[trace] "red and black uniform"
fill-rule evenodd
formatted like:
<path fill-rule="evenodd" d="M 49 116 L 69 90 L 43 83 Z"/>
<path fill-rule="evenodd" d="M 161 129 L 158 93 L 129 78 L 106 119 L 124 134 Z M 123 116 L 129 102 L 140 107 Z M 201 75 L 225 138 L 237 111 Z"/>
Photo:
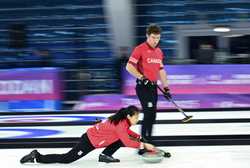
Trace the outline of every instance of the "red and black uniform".
<path fill-rule="evenodd" d="M 127 119 L 120 121 L 116 126 L 108 120 L 97 124 L 87 130 L 87 132 L 82 135 L 78 143 L 68 152 L 64 154 L 57 154 L 41 155 L 37 156 L 36 161 L 40 163 L 70 163 L 79 159 L 98 147 L 99 148 L 106 147 L 102 153 L 106 155 L 111 156 L 121 147 L 140 148 L 141 142 L 130 139 L 129 136 L 139 139 L 141 136 L 134 132 L 129 129 L 131 125 Z"/>
<path fill-rule="evenodd" d="M 134 148 L 139 148 L 141 143 L 130 139 L 129 136 L 136 137 L 134 138 L 138 138 L 141 136 L 137 134 L 129 129 L 130 125 L 131 126 L 128 120 L 126 119 L 122 121 L 117 125 L 113 125 L 115 124 L 109 122 L 109 121 L 102 122 L 97 124 L 93 127 L 87 130 L 87 134 L 90 141 L 95 148 L 100 148 L 108 146 L 113 143 L 119 140 L 125 145 L 123 146 Z"/>
<path fill-rule="evenodd" d="M 150 140 L 152 133 L 152 128 L 156 118 L 156 112 L 158 96 L 157 89 L 157 81 L 159 76 L 159 72 L 162 68 L 163 70 L 162 64 L 164 56 L 162 51 L 159 47 L 153 48 L 149 46 L 147 42 L 144 42 L 136 47 L 133 51 L 129 59 L 129 63 L 133 65 L 143 76 L 151 81 L 150 83 L 146 85 L 141 81 L 137 78 L 136 93 L 142 106 L 144 117 L 142 124 L 141 135 L 146 138 Z"/>

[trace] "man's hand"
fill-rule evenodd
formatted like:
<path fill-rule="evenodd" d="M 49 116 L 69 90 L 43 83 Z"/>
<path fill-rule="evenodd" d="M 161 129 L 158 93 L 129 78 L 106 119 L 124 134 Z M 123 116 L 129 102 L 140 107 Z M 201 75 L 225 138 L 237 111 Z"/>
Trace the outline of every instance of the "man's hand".
<path fill-rule="evenodd" d="M 164 94 L 163 92 L 164 96 L 165 97 L 169 100 L 170 99 L 172 99 L 172 95 L 170 93 L 170 89 L 168 87 L 164 87 Z"/>

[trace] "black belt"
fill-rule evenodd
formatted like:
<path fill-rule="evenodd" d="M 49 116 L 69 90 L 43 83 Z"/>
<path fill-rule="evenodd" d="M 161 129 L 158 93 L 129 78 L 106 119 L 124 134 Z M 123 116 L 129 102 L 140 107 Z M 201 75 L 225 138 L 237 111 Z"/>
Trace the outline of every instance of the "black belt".
<path fill-rule="evenodd" d="M 148 85 L 153 85 L 153 86 L 157 85 L 157 82 L 155 81 L 148 81 L 150 82 L 146 85 L 150 84 Z M 138 85 L 144 85 L 142 81 L 142 80 L 137 79 L 136 82 Z"/>

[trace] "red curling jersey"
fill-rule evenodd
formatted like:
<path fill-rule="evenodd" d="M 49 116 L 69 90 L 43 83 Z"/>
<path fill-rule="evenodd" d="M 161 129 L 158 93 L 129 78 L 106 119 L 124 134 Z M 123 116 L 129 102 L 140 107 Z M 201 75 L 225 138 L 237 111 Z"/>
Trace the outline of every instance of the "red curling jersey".
<path fill-rule="evenodd" d="M 159 73 L 159 70 L 162 69 L 161 64 L 163 61 L 164 56 L 162 51 L 159 47 L 153 48 L 146 42 L 145 42 L 135 47 L 129 59 L 129 63 L 135 66 L 138 71 L 151 81 L 157 81 Z"/>
<path fill-rule="evenodd" d="M 126 119 L 125 119 L 121 121 L 116 125 L 115 125 L 108 120 L 106 120 L 100 123 L 96 124 L 92 127 L 87 130 L 87 135 L 90 141 L 95 148 L 100 148 L 105 147 L 109 145 L 118 140 L 121 140 L 123 144 L 127 147 L 135 148 L 139 148 L 140 146 L 140 142 L 138 142 L 129 138 L 129 135 L 136 138 L 140 138 L 140 135 L 130 130 L 129 127 L 131 126 L 128 120 Z"/>

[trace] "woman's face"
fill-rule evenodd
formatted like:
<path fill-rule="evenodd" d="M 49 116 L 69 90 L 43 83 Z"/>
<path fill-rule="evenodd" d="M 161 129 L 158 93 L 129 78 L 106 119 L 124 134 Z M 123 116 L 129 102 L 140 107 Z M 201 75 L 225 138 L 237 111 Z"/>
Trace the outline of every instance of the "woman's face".
<path fill-rule="evenodd" d="M 139 120 L 139 113 L 140 112 L 136 113 L 132 116 L 128 115 L 127 117 L 130 122 L 131 125 L 136 125 Z"/>

